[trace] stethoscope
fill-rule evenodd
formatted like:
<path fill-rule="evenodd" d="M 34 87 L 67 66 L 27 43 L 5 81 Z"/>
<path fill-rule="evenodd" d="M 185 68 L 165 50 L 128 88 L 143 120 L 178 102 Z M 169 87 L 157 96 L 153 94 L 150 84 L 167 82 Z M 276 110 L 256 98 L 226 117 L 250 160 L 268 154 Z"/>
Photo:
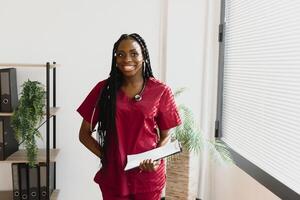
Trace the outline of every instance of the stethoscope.
<path fill-rule="evenodd" d="M 142 88 L 140 92 L 134 96 L 134 100 L 137 102 L 141 101 L 142 99 L 142 94 L 145 88 L 146 82 L 146 80 L 144 79 Z"/>
<path fill-rule="evenodd" d="M 94 129 L 93 128 L 93 121 L 95 112 L 101 96 L 101 92 L 97 99 L 95 105 L 94 105 L 91 117 L 90 126 L 90 133 L 92 133 L 96 130 Z"/>
<path fill-rule="evenodd" d="M 100 100 L 102 92 L 101 91 L 97 99 L 93 108 L 92 115 L 91 114 L 90 132 L 92 133 L 96 130 L 94 129 L 93 128 L 93 121 L 96 109 Z M 137 94 L 135 95 L 133 99 L 137 102 L 141 101 L 142 99 L 142 95 L 144 91 L 146 85 L 146 81 L 144 78 L 143 85 L 141 91 Z"/>

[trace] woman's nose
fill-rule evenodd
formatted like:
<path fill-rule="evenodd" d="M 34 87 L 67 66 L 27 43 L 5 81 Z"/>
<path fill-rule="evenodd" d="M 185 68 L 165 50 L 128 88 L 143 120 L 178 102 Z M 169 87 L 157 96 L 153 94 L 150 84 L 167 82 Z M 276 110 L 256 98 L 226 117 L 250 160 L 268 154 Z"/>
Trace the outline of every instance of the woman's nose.
<path fill-rule="evenodd" d="M 132 61 L 132 58 L 130 54 L 126 54 L 125 59 L 126 62 L 131 61 Z"/>

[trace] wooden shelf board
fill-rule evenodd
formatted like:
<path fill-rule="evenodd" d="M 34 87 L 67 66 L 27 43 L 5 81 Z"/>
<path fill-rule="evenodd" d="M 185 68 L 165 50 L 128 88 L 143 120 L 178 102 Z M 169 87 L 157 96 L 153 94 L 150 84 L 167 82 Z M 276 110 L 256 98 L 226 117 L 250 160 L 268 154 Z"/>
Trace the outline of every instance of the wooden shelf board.
<path fill-rule="evenodd" d="M 0 68 L 4 68 L 19 67 L 33 67 L 42 68 L 46 68 L 46 64 L 32 64 L 16 63 L 0 63 Z M 50 64 L 50 68 L 55 68 L 61 66 L 58 64 Z"/>
<path fill-rule="evenodd" d="M 12 112 L 8 113 L 0 112 L 0 116 L 5 116 L 3 117 L 11 116 L 14 114 Z"/>
<path fill-rule="evenodd" d="M 13 200 L 13 191 L 0 191 L 0 199 L 3 200 Z M 57 200 L 58 198 L 59 190 L 54 190 L 51 195 L 50 200 Z"/>
<path fill-rule="evenodd" d="M 0 199 L 3 200 L 12 200 L 13 198 L 13 192 L 11 191 L 0 191 Z"/>
<path fill-rule="evenodd" d="M 50 110 L 50 116 L 55 116 L 59 110 L 61 108 L 57 107 L 51 107 Z M 0 116 L 12 116 L 13 114 L 13 112 L 8 113 L 0 112 Z"/>
<path fill-rule="evenodd" d="M 59 191 L 60 190 L 54 190 L 51 195 L 50 200 L 57 200 L 58 199 Z"/>
<path fill-rule="evenodd" d="M 20 149 L 20 150 L 16 152 L 7 158 L 6 160 L 0 161 L 0 163 L 24 163 L 28 162 L 26 154 L 26 152 L 24 149 Z M 37 161 L 40 162 L 46 162 L 46 149 L 39 149 L 38 152 Z M 55 161 L 57 156 L 59 152 L 59 149 L 50 149 L 50 161 L 53 162 Z"/>
<path fill-rule="evenodd" d="M 52 116 L 56 116 L 60 108 L 61 107 L 51 107 L 50 110 L 50 115 Z"/>

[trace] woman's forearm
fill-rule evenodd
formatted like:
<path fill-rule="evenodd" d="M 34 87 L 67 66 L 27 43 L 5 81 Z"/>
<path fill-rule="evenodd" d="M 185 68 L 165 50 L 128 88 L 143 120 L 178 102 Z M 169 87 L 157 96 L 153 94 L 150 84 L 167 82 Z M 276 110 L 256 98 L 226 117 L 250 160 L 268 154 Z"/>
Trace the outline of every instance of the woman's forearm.
<path fill-rule="evenodd" d="M 160 140 L 158 142 L 157 147 L 160 147 L 165 145 L 169 142 L 170 138 L 169 130 L 164 130 L 160 131 Z"/>
<path fill-rule="evenodd" d="M 80 140 L 83 145 L 98 157 L 100 158 L 101 156 L 100 146 L 98 142 L 91 136 L 87 136 L 83 137 L 80 137 Z"/>
<path fill-rule="evenodd" d="M 79 139 L 82 144 L 93 153 L 98 157 L 99 157 L 103 156 L 100 154 L 102 153 L 100 149 L 101 149 L 99 143 L 95 140 L 90 131 L 90 124 L 84 120 L 83 120 L 80 128 L 79 135 Z"/>

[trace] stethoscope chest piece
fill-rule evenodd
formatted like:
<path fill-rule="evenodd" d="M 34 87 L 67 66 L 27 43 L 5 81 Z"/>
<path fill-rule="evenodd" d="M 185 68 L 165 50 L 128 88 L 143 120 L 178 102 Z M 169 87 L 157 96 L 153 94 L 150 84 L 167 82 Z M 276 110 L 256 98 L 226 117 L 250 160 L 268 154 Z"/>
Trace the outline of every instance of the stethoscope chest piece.
<path fill-rule="evenodd" d="M 137 102 L 142 100 L 142 96 L 138 94 L 134 96 L 135 101 L 137 101 Z"/>

